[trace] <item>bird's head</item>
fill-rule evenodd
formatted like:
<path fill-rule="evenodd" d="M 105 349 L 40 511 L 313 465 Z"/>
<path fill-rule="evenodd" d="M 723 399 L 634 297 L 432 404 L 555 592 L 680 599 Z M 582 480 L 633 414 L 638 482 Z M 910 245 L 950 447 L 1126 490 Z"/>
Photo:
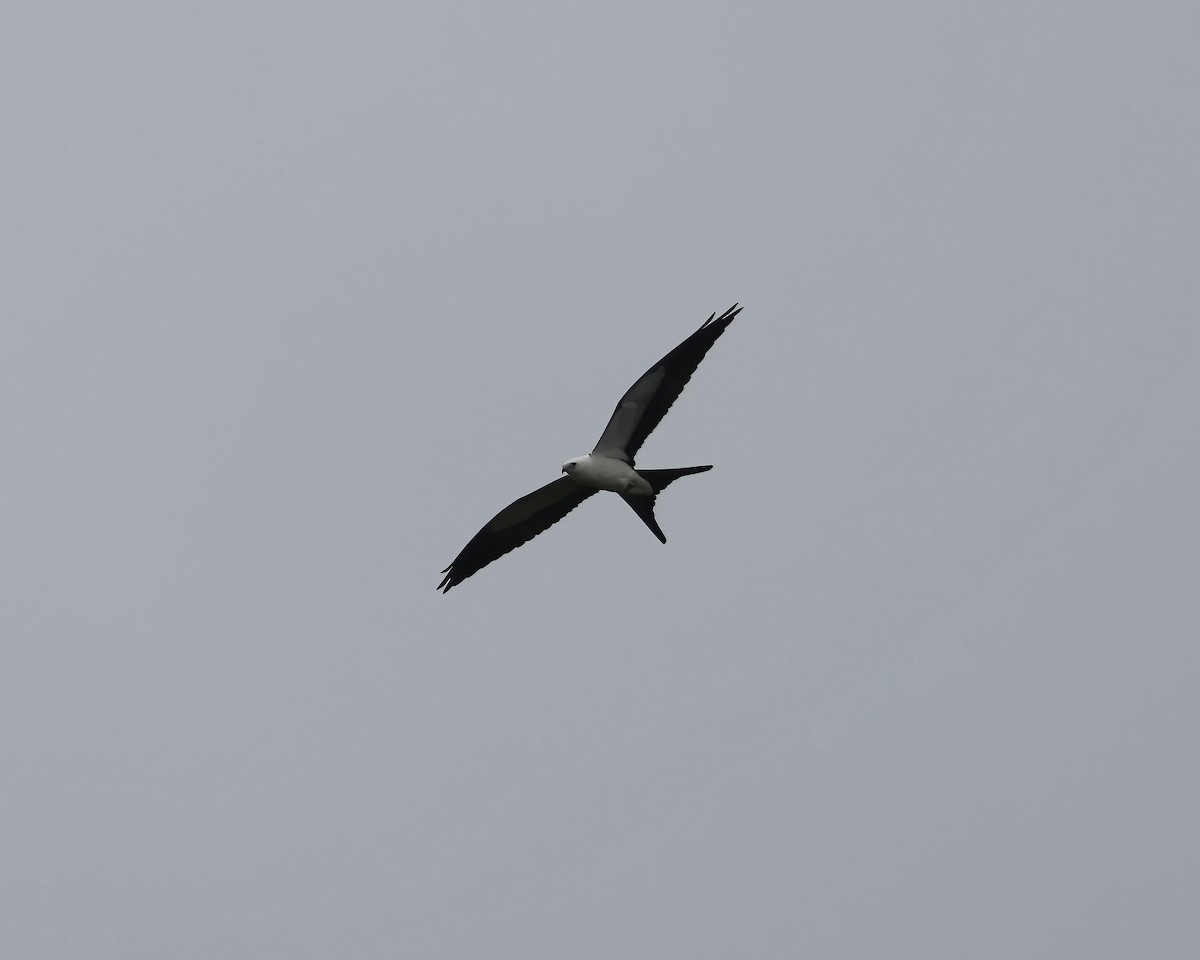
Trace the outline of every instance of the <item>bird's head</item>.
<path fill-rule="evenodd" d="M 571 476 L 581 463 L 590 457 L 586 456 L 573 457 L 562 465 L 561 472 Z"/>

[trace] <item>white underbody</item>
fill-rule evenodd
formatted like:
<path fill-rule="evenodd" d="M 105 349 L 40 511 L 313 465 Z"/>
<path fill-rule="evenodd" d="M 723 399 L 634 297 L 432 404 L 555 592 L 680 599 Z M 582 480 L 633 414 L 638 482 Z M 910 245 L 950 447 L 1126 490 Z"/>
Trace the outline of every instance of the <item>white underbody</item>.
<path fill-rule="evenodd" d="M 596 454 L 592 454 L 570 459 L 563 466 L 563 471 L 581 485 L 600 490 L 606 490 L 624 494 L 647 495 L 654 494 L 651 485 L 623 460 Z"/>

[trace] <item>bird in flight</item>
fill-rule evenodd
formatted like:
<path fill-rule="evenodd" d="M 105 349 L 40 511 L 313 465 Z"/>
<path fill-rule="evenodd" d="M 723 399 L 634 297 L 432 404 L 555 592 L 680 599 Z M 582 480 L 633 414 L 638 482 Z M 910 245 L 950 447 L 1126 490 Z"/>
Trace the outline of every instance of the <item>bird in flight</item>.
<path fill-rule="evenodd" d="M 638 450 L 667 413 L 711 347 L 742 309 L 736 304 L 719 317 L 714 313 L 704 324 L 647 371 L 623 394 L 592 453 L 572 458 L 562 465 L 563 476 L 506 506 L 475 535 L 446 569 L 437 589 L 446 592 L 498 558 L 545 531 L 599 490 L 617 492 L 662 543 L 667 541 L 653 514 L 657 495 L 679 477 L 709 471 L 713 465 L 663 469 L 634 469 L 634 461 Z"/>

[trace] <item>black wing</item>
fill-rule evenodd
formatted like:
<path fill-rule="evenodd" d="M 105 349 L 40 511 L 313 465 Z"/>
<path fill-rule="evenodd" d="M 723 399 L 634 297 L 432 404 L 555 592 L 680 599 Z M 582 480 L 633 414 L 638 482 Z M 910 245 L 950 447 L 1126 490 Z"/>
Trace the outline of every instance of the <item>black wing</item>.
<path fill-rule="evenodd" d="M 741 310 L 736 304 L 719 317 L 714 314 L 696 331 L 653 366 L 629 388 L 619 402 L 593 452 L 624 460 L 632 465 L 639 448 L 661 421 L 687 384 L 704 356 Z"/>
<path fill-rule="evenodd" d="M 445 576 L 437 588 L 446 592 L 490 563 L 536 536 L 560 520 L 581 503 L 598 491 L 581 485 L 569 477 L 564 476 L 515 501 L 503 509 L 474 536 L 444 572 Z"/>

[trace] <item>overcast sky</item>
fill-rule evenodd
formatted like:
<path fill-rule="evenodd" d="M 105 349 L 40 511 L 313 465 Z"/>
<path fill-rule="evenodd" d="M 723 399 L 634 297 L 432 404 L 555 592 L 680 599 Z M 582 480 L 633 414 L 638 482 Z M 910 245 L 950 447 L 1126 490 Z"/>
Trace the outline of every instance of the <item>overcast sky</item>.
<path fill-rule="evenodd" d="M 0 18 L 0 956 L 60 960 L 330 958 L 1191 958 L 1200 955 L 1200 660 L 1200 6 L 1179 2 L 552 3 L 4 2 Z M 615 496 L 595 497 L 555 528 L 441 596 L 438 573 L 491 515 L 591 448 L 622 390 L 706 318 L 738 301 L 744 308 L 638 458 L 644 467 L 715 463 L 659 499 L 664 547 Z"/>

